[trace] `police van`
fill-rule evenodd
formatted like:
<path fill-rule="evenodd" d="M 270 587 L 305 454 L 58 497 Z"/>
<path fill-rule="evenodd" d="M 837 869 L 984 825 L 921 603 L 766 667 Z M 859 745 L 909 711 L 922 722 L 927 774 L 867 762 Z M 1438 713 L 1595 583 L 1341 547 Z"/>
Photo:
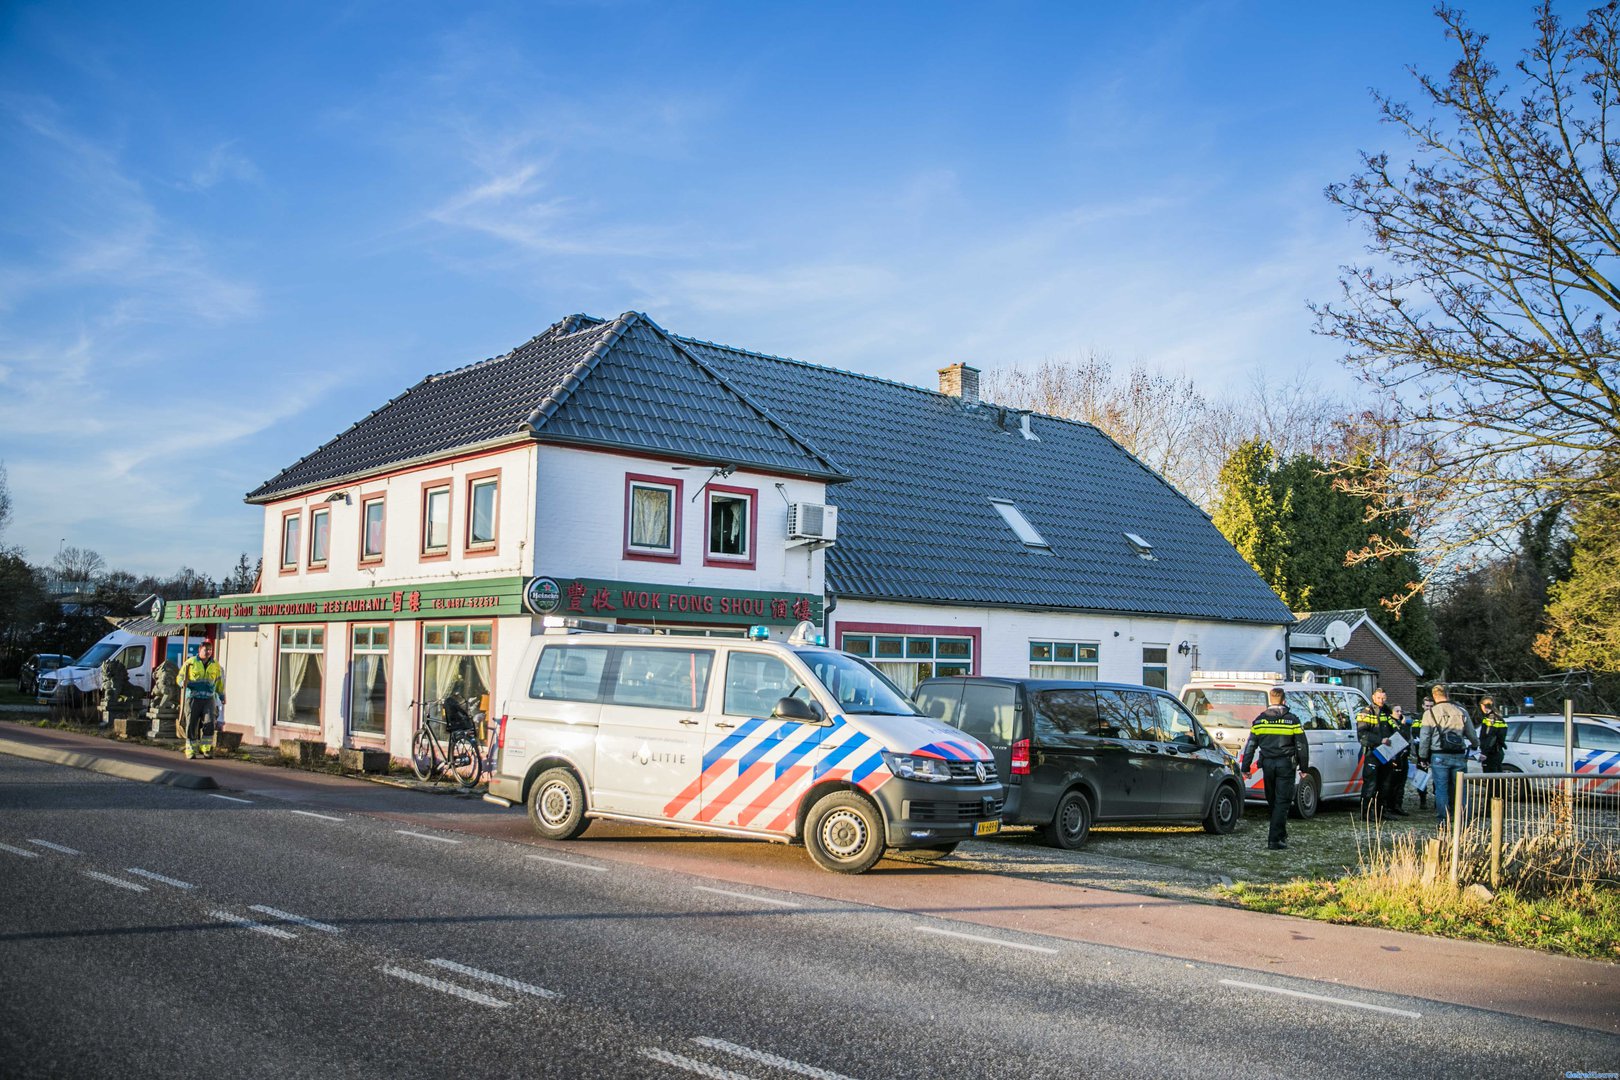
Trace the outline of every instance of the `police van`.
<path fill-rule="evenodd" d="M 970 736 L 921 714 L 900 690 L 864 660 L 821 646 L 806 623 L 786 643 L 767 640 L 759 627 L 746 639 L 594 632 L 613 628 L 548 618 L 542 632 L 530 640 L 503 701 L 489 795 L 506 805 L 525 804 L 537 833 L 553 840 L 573 839 L 595 818 L 670 826 L 805 845 L 815 864 L 833 872 L 860 873 L 872 867 L 888 848 L 908 849 L 924 860 L 945 856 L 963 839 L 998 832 L 1004 795 L 989 748 Z"/>
<path fill-rule="evenodd" d="M 1284 689 L 1286 706 L 1301 720 L 1310 748 L 1309 771 L 1296 786 L 1295 810 L 1302 819 L 1314 816 L 1322 799 L 1360 799 L 1364 759 L 1355 728 L 1355 715 L 1370 706 L 1365 696 L 1354 687 L 1315 681 L 1284 681 L 1280 672 L 1196 671 L 1181 692 L 1181 701 L 1221 746 L 1240 760 L 1253 721 L 1269 704 L 1268 690 L 1279 685 Z M 1264 801 L 1263 779 L 1257 757 L 1244 781 L 1246 801 Z"/>

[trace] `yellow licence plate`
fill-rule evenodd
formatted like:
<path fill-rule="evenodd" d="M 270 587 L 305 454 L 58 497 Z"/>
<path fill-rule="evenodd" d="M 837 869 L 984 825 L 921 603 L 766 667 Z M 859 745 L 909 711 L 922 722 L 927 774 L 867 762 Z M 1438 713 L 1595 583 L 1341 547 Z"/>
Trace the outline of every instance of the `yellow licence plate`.
<path fill-rule="evenodd" d="M 994 834 L 999 832 L 1000 824 L 999 820 L 990 820 L 977 823 L 976 828 L 976 835 L 982 836 Z"/>

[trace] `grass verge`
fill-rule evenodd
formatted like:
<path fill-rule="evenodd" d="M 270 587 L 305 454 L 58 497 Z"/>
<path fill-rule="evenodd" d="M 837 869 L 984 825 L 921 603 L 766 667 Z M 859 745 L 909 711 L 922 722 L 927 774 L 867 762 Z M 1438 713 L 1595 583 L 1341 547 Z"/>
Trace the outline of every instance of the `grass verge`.
<path fill-rule="evenodd" d="M 1620 891 L 1592 885 L 1575 887 L 1553 896 L 1525 898 L 1506 888 L 1489 899 L 1452 888 L 1449 882 L 1413 882 L 1395 886 L 1374 878 L 1355 876 L 1332 881 L 1306 880 L 1283 883 L 1240 883 L 1221 891 L 1245 907 L 1261 911 L 1445 937 L 1513 945 L 1584 958 L 1620 961 Z"/>

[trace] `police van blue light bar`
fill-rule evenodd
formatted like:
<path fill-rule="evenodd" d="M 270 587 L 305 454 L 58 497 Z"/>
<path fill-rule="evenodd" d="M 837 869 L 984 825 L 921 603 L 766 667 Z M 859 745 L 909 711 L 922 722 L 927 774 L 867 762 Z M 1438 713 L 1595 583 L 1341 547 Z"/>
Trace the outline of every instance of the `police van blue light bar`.
<path fill-rule="evenodd" d="M 769 627 L 762 625 L 752 625 L 747 632 L 747 637 L 752 640 L 769 640 Z"/>

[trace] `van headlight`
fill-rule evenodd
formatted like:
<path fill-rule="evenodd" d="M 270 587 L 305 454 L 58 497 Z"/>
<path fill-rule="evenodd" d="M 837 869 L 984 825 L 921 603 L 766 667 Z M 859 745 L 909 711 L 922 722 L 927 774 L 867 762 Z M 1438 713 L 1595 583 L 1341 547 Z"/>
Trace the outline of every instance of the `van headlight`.
<path fill-rule="evenodd" d="M 928 782 L 948 782 L 952 780 L 949 764 L 941 759 L 922 756 L 901 754 L 882 751 L 881 755 L 885 763 L 892 773 L 901 779 Z"/>

